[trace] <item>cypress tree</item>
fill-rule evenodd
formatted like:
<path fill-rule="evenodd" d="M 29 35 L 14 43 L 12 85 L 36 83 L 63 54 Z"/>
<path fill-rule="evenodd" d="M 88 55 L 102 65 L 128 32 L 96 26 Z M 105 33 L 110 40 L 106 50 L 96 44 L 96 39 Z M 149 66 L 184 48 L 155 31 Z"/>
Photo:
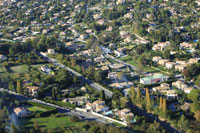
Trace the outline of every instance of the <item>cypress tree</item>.
<path fill-rule="evenodd" d="M 137 102 L 140 106 L 141 104 L 141 93 L 140 88 L 137 88 L 137 97 L 136 95 Z"/>
<path fill-rule="evenodd" d="M 131 87 L 129 97 L 130 95 L 131 101 L 132 102 L 134 102 L 136 97 L 136 93 L 134 87 Z"/>
<path fill-rule="evenodd" d="M 163 99 L 163 108 L 162 108 L 164 113 L 166 114 L 167 108 L 167 106 L 166 99 Z"/>
<path fill-rule="evenodd" d="M 147 110 L 150 111 L 151 105 L 150 97 L 148 88 L 146 88 L 146 100 L 147 104 L 146 102 L 147 108 Z"/>
<path fill-rule="evenodd" d="M 163 104 L 163 100 L 161 96 L 160 99 L 160 104 L 159 109 L 162 110 Z"/>
<path fill-rule="evenodd" d="M 17 88 L 16 89 L 17 93 L 22 93 L 22 89 L 20 80 L 17 80 Z"/>

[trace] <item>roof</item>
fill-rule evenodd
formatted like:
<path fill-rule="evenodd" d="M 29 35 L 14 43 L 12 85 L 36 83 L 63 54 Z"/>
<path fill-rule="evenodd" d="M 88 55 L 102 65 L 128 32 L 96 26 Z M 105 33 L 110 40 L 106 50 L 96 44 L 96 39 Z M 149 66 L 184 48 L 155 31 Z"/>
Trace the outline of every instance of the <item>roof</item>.
<path fill-rule="evenodd" d="M 13 110 L 15 111 L 13 112 L 18 113 L 22 111 L 26 111 L 28 110 L 23 107 L 18 107 Z"/>
<path fill-rule="evenodd" d="M 149 80 L 156 79 L 164 77 L 168 77 L 161 74 L 155 74 L 152 76 L 145 77 L 140 79 L 145 80 Z"/>
<path fill-rule="evenodd" d="M 99 105 L 100 104 L 105 104 L 105 101 L 97 100 L 92 103 L 97 104 Z"/>

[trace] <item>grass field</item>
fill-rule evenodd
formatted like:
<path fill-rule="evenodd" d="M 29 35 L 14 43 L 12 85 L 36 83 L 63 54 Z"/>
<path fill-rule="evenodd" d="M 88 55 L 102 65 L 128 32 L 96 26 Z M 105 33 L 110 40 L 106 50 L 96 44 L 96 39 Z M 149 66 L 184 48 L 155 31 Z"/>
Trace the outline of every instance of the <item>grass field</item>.
<path fill-rule="evenodd" d="M 48 110 L 35 106 L 31 106 L 33 107 L 26 108 L 32 112 L 43 112 Z"/>
<path fill-rule="evenodd" d="M 34 124 L 34 122 L 37 122 L 40 128 L 45 129 L 52 129 L 64 127 L 82 127 L 80 126 L 84 123 L 82 122 L 72 122 L 70 121 L 70 117 L 64 116 L 65 117 L 60 117 L 50 116 L 48 117 L 34 118 L 27 120 L 22 120 L 20 121 L 20 125 L 22 125 L 27 128 L 32 128 Z"/>
<path fill-rule="evenodd" d="M 132 59 L 130 56 L 126 56 L 119 59 L 134 66 L 137 68 L 140 67 L 139 64 L 138 64 L 133 60 Z M 143 68 L 145 72 L 158 72 L 160 71 L 150 68 L 152 67 L 144 66 L 144 68 Z"/>
<path fill-rule="evenodd" d="M 9 67 L 9 72 L 7 71 L 6 70 L 3 63 L 0 63 L 0 76 L 16 76 L 16 74 L 23 74 L 27 72 L 28 72 L 28 68 L 29 66 L 25 64 L 23 65 L 13 66 Z M 39 68 L 43 65 L 49 65 L 47 64 L 38 64 L 36 65 L 30 65 L 34 68 Z"/>

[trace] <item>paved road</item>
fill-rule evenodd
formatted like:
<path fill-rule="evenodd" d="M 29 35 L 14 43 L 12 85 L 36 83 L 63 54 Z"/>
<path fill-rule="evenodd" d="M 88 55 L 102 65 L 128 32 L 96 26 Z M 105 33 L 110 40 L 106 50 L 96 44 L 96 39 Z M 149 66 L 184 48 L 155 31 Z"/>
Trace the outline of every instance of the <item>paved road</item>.
<path fill-rule="evenodd" d="M 34 99 L 24 96 L 21 94 L 14 92 L 6 90 L 2 88 L 0 88 L 0 92 L 7 92 L 12 95 L 15 95 L 15 98 L 21 101 L 30 101 L 35 102 L 49 106 L 56 108 L 59 111 L 57 112 L 63 113 L 70 116 L 77 116 L 83 120 L 96 120 L 98 122 L 104 123 L 108 123 L 107 120 L 106 120 L 102 118 L 100 118 L 94 115 L 89 112 L 84 112 L 73 110 L 69 108 L 61 107 L 53 104 L 47 103 L 43 101 L 36 99 Z"/>
<path fill-rule="evenodd" d="M 152 115 L 153 114 L 150 114 L 145 111 L 141 109 L 129 102 L 128 105 L 128 107 L 135 111 L 139 114 L 144 116 L 153 121 L 155 121 L 159 122 L 161 126 L 169 132 L 172 133 L 178 133 L 181 132 L 177 130 L 170 126 L 171 125 L 167 123 L 158 119 L 157 117 Z"/>
<path fill-rule="evenodd" d="M 132 70 L 136 71 L 138 69 L 136 67 L 132 65 L 118 59 L 117 59 L 114 57 L 108 54 L 104 55 L 108 58 L 109 58 L 119 63 L 121 63 L 125 65 L 126 66 L 128 66 L 132 68 Z"/>
<path fill-rule="evenodd" d="M 82 82 L 86 83 L 92 87 L 98 90 L 104 90 L 106 96 L 111 97 L 112 97 L 113 94 L 114 93 L 100 85 L 99 84 L 92 81 L 84 77 L 84 76 L 70 68 L 62 64 L 58 63 L 58 61 L 56 59 L 48 57 L 43 53 L 42 53 L 38 55 L 40 55 L 43 56 L 46 60 L 52 63 L 57 66 L 58 66 L 68 71 L 72 74 L 78 76 Z"/>

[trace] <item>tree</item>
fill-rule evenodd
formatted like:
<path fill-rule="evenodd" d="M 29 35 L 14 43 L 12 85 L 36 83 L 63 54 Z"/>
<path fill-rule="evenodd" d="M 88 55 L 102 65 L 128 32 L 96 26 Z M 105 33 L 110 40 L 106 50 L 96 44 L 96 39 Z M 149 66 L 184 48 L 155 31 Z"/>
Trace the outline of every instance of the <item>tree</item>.
<path fill-rule="evenodd" d="M 11 126 L 11 133 L 17 133 L 17 129 L 15 125 L 13 123 Z"/>
<path fill-rule="evenodd" d="M 162 110 L 163 106 L 163 100 L 161 96 L 160 99 L 160 104 L 159 109 Z"/>
<path fill-rule="evenodd" d="M 106 100 L 105 95 L 105 94 L 104 90 L 101 90 L 100 95 L 100 99 L 104 101 Z"/>
<path fill-rule="evenodd" d="M 94 73 L 94 77 L 97 82 L 103 81 L 102 80 L 102 76 L 100 72 L 98 71 Z"/>
<path fill-rule="evenodd" d="M 17 88 L 16 89 L 17 93 L 22 93 L 22 88 L 20 80 L 17 80 Z"/>
<path fill-rule="evenodd" d="M 128 93 L 129 93 L 129 97 L 131 98 L 131 102 L 134 103 L 136 97 L 136 93 L 134 87 L 131 87 L 131 88 Z"/>
<path fill-rule="evenodd" d="M 140 88 L 137 88 L 137 97 L 136 95 L 137 102 L 140 106 L 141 104 L 141 93 Z"/>
<path fill-rule="evenodd" d="M 162 110 L 163 108 L 163 113 L 165 113 L 166 115 L 167 110 L 167 106 L 166 99 L 163 99 L 163 106 Z"/>
<path fill-rule="evenodd" d="M 34 125 L 35 126 L 33 126 L 35 130 L 39 130 L 39 127 L 37 122 L 35 120 Z"/>
<path fill-rule="evenodd" d="M 148 88 L 146 88 L 146 106 L 148 111 L 150 111 L 151 105 L 151 101 Z"/>
<path fill-rule="evenodd" d="M 121 99 L 120 97 L 120 104 L 122 108 L 126 108 L 127 104 L 127 98 L 126 97 L 122 97 Z"/>
<path fill-rule="evenodd" d="M 183 131 L 184 131 L 188 128 L 189 124 L 188 120 L 187 120 L 183 114 L 182 114 L 180 119 L 178 121 L 178 128 Z"/>
<path fill-rule="evenodd" d="M 188 99 L 193 100 L 191 101 L 196 102 L 200 101 L 200 90 L 198 89 L 194 89 L 188 94 L 187 98 L 188 96 Z"/>

